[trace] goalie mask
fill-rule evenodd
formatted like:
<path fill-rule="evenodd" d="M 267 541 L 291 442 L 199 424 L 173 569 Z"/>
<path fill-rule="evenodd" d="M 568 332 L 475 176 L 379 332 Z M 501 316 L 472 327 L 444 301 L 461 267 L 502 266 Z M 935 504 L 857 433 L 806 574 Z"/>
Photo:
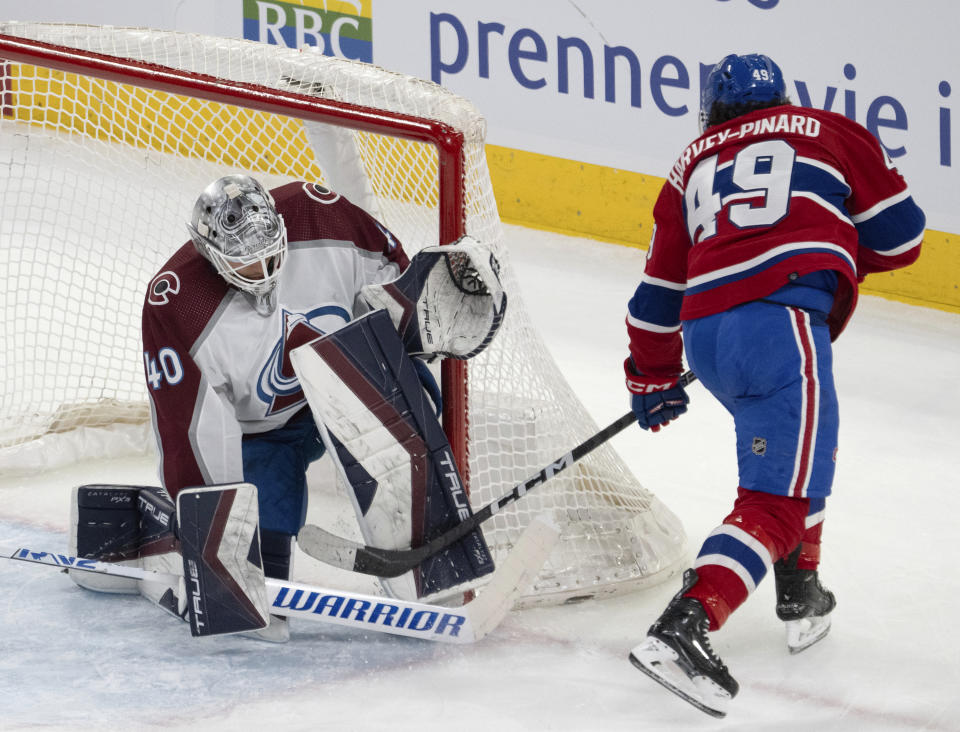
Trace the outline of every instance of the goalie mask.
<path fill-rule="evenodd" d="M 230 284 L 262 301 L 274 290 L 287 250 L 287 235 L 283 219 L 276 211 L 272 197 L 255 179 L 244 175 L 230 175 L 213 182 L 202 192 L 195 205 L 188 227 L 192 239 L 200 254 L 213 264 L 219 274 Z"/>

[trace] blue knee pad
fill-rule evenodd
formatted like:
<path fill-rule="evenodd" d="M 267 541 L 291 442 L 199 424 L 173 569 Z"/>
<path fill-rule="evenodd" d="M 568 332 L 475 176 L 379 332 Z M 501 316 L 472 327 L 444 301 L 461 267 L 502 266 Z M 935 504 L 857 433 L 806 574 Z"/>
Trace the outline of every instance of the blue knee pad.
<path fill-rule="evenodd" d="M 242 447 L 244 480 L 257 486 L 261 529 L 291 536 L 296 535 L 305 520 L 307 505 L 307 490 L 306 471 L 309 465 L 324 455 L 324 448 L 309 408 L 304 408 L 284 426 L 264 433 L 244 436 Z"/>

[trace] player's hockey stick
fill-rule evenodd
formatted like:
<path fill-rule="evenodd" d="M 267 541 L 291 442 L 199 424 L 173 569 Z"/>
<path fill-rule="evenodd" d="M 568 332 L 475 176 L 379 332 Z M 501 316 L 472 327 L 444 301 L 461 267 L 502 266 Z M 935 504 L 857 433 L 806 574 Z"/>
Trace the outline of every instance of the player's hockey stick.
<path fill-rule="evenodd" d="M 427 558 L 445 549 L 474 530 L 481 524 L 509 504 L 520 499 L 531 489 L 543 483 L 572 465 L 636 421 L 632 410 L 589 438 L 527 480 L 515 486 L 512 491 L 481 509 L 452 528 L 420 546 L 409 549 L 387 549 L 364 545 L 333 534 L 320 527 L 310 524 L 303 527 L 298 536 L 298 545 L 307 554 L 327 564 L 352 571 L 387 578 L 398 576 L 416 567 Z M 685 387 L 697 379 L 693 371 L 686 371 L 677 382 Z"/>
<path fill-rule="evenodd" d="M 544 517 L 537 517 L 526 530 L 505 561 L 501 563 L 474 599 L 459 607 L 449 607 L 330 589 L 266 578 L 265 582 L 270 614 L 335 624 L 361 630 L 389 633 L 438 642 L 464 644 L 479 641 L 498 625 L 520 595 L 530 586 L 553 547 L 559 535 L 559 529 Z M 28 548 L 20 548 L 0 555 L 6 558 L 55 567 L 166 583 L 176 588 L 182 577 L 175 575 Z"/>

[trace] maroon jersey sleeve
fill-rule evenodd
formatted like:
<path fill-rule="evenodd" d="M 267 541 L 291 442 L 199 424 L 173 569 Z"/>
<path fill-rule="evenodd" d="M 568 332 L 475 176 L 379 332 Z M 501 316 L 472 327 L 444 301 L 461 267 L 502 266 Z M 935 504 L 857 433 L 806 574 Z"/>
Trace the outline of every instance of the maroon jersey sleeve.
<path fill-rule="evenodd" d="M 180 249 L 148 286 L 142 316 L 143 361 L 147 389 L 150 396 L 155 429 L 161 461 L 161 475 L 164 486 L 173 498 L 184 487 L 242 479 L 242 468 L 239 463 L 240 429 L 228 406 L 204 376 L 192 356 L 192 348 L 213 316 L 229 288 L 194 250 L 190 243 Z M 212 424 L 220 431 L 215 438 L 226 443 L 233 441 L 233 461 L 239 474 L 223 475 L 222 465 L 215 471 L 205 464 L 201 447 L 202 430 L 210 430 Z"/>
<path fill-rule="evenodd" d="M 386 263 L 394 263 L 402 272 L 409 265 L 409 259 L 400 242 L 386 227 L 365 211 L 338 194 L 318 184 L 298 182 L 285 185 L 271 191 L 279 213 L 283 216 L 291 243 L 329 239 L 352 242 L 356 247 L 372 254 L 381 254 Z"/>

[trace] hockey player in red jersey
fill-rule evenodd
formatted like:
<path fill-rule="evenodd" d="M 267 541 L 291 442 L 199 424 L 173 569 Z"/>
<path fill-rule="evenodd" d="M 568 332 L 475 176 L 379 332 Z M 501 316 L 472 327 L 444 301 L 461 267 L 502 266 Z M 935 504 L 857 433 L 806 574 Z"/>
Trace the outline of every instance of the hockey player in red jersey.
<path fill-rule="evenodd" d="M 625 362 L 626 382 L 640 426 L 655 431 L 687 411 L 688 398 L 679 382 L 683 351 L 692 370 L 735 419 L 739 479 L 738 494 L 731 512 L 703 543 L 693 568 L 686 570 L 682 588 L 629 657 L 637 668 L 708 714 L 723 716 L 739 685 L 711 648 L 706 633 L 718 629 L 773 568 L 779 617 L 786 622 L 788 650 L 798 652 L 825 636 L 836 598 L 820 584 L 817 572 L 825 499 L 831 492 L 837 448 L 838 409 L 832 374 L 831 342 L 842 332 L 856 304 L 858 283 L 868 274 L 909 266 L 919 255 L 925 220 L 906 184 L 877 140 L 863 127 L 836 113 L 790 105 L 781 69 L 765 55 L 730 55 L 721 60 L 706 77 L 701 98 L 701 135 L 682 152 L 664 184 L 654 208 L 655 226 L 642 279 L 628 306 L 629 356 Z"/>
<path fill-rule="evenodd" d="M 294 182 L 268 192 L 254 178 L 234 174 L 211 183 L 198 198 L 188 226 L 192 239 L 175 253 L 148 285 L 142 317 L 144 366 L 159 449 L 163 486 L 173 499 L 185 487 L 247 482 L 257 486 L 263 568 L 267 577 L 289 579 L 292 539 L 304 524 L 307 501 L 306 468 L 331 447 L 338 465 L 352 458 L 329 432 L 320 430 L 291 362 L 291 350 L 342 329 L 378 306 L 364 299 L 364 293 L 375 299 L 382 290 L 397 291 L 398 278 L 411 264 L 399 241 L 377 220 L 339 195 L 315 183 Z M 476 571 L 459 567 L 460 557 L 454 557 L 446 574 L 434 575 L 434 591 L 493 570 L 481 536 L 471 557 Z M 426 415 L 436 423 L 436 415 L 419 388 L 386 383 L 383 377 L 376 384 L 389 390 L 393 400 L 404 389 L 421 425 Z M 388 365 L 406 370 L 438 402 L 439 390 L 424 362 L 405 356 Z M 451 514 L 435 496 L 424 532 L 450 520 Z M 364 472 L 364 508 L 373 502 L 370 475 Z M 420 488 L 428 499 L 445 488 L 435 480 Z M 285 640 L 288 632 L 280 621 L 270 624 L 276 640 Z M 480 335 L 489 339 L 494 328 L 478 317 Z M 434 269 L 418 265 L 424 276 L 435 271 L 446 277 L 446 263 Z M 429 289 L 432 297 L 445 293 L 442 277 Z M 489 289 L 479 288 L 480 308 L 491 299 Z M 457 303 L 460 290 L 454 282 L 449 302 Z M 429 312 L 435 329 L 443 313 Z M 421 253 L 429 262 L 449 256 Z M 417 315 L 404 321 L 415 332 Z M 377 371 L 380 363 L 371 363 L 367 371 Z M 416 286 L 409 299 L 416 302 Z"/>

